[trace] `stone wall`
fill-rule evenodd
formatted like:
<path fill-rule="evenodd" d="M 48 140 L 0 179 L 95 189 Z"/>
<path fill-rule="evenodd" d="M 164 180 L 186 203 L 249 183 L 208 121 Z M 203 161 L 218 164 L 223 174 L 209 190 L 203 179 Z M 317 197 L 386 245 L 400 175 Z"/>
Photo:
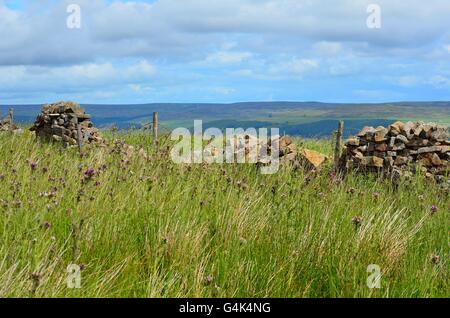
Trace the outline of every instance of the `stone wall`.
<path fill-rule="evenodd" d="M 98 143 L 102 143 L 103 139 L 100 134 L 98 129 L 93 126 L 90 115 L 85 113 L 84 109 L 77 104 L 72 102 L 60 102 L 53 104 L 48 104 L 43 106 L 41 114 L 39 114 L 34 124 L 30 129 L 30 130 L 35 132 L 37 137 L 43 140 L 49 141 L 62 142 L 69 146 L 73 146 L 77 145 L 78 131 L 78 125 L 80 126 L 81 132 L 81 139 L 83 144 Z"/>
<path fill-rule="evenodd" d="M 346 140 L 344 153 L 341 159 L 341 166 L 345 169 L 356 169 L 362 171 L 375 171 L 379 170 L 390 171 L 394 170 L 399 171 L 414 171 L 420 168 L 429 176 L 439 176 L 448 175 L 450 166 L 450 140 L 449 127 L 431 123 L 396 122 L 387 128 L 383 127 L 374 128 L 372 127 L 366 127 L 354 137 Z"/>
<path fill-rule="evenodd" d="M 23 132 L 22 129 L 18 127 L 18 126 L 11 122 L 11 117 L 12 116 L 8 115 L 2 119 L 0 119 L 0 132 L 4 132 L 21 133 Z"/>
<path fill-rule="evenodd" d="M 294 165 L 295 167 L 302 166 L 308 170 L 319 169 L 328 159 L 326 156 L 318 152 L 304 148 L 300 148 L 295 144 L 290 136 L 279 136 L 274 138 L 278 144 L 279 152 L 279 157 L 280 163 L 285 164 Z M 255 154 L 259 163 L 266 162 L 272 156 L 272 140 L 264 141 L 260 141 L 255 136 L 247 135 L 242 135 L 240 136 L 236 136 L 234 142 L 235 150 L 234 154 L 235 158 L 247 158 L 251 153 Z M 229 147 L 232 145 L 232 140 L 227 140 L 226 146 Z"/>

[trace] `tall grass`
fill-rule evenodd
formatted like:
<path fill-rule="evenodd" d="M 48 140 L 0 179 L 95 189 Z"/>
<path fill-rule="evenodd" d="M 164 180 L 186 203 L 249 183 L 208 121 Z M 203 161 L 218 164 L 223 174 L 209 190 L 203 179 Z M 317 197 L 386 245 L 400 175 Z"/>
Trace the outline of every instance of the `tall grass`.
<path fill-rule="evenodd" d="M 147 161 L 138 155 L 128 156 L 115 152 L 112 144 L 103 148 L 86 149 L 81 159 L 76 149 L 62 149 L 60 145 L 39 143 L 29 132 L 21 135 L 0 134 L 0 297 L 449 297 L 449 214 L 450 200 L 445 188 L 419 176 L 395 186 L 374 176 L 349 175 L 342 183 L 332 178 L 327 167 L 317 175 L 285 168 L 275 175 L 262 176 L 253 165 L 175 165 L 168 157 L 164 137 L 158 154 L 154 152 L 151 138 L 141 133 L 115 135 L 137 148 L 141 145 L 151 153 Z M 67 267 L 70 263 L 82 266 L 80 290 L 67 288 Z M 382 270 L 381 289 L 370 289 L 367 285 L 367 267 L 371 264 L 378 264 Z M 331 154 L 331 143 L 327 141 L 306 141 L 306 146 Z M 84 174 L 89 167 L 95 170 L 91 179 Z"/>

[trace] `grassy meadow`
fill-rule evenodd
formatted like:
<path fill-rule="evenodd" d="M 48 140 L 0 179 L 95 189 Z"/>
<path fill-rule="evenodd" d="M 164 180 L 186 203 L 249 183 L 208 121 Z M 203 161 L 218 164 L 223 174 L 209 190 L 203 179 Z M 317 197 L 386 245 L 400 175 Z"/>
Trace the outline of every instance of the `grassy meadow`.
<path fill-rule="evenodd" d="M 329 164 L 317 175 L 285 168 L 273 175 L 261 175 L 254 165 L 179 165 L 172 163 L 167 152 L 168 142 L 163 139 L 158 154 L 153 150 L 151 137 L 142 133 L 107 133 L 109 146 L 102 148 L 85 149 L 85 154 L 81 159 L 76 149 L 63 149 L 60 145 L 37 142 L 32 134 L 27 131 L 22 135 L 0 134 L 0 297 L 450 297 L 449 253 L 450 199 L 448 190 L 418 175 L 395 186 L 388 181 L 372 176 L 350 175 L 342 182 L 332 176 Z M 124 155 L 111 141 L 117 138 L 136 147 L 143 146 L 150 154 L 148 161 L 137 155 Z M 381 289 L 371 289 L 367 287 L 368 267 L 371 263 L 379 265 L 382 271 Z M 77 263 L 81 268 L 81 289 L 67 288 L 67 266 Z M 332 155 L 332 140 L 305 140 L 306 147 Z"/>

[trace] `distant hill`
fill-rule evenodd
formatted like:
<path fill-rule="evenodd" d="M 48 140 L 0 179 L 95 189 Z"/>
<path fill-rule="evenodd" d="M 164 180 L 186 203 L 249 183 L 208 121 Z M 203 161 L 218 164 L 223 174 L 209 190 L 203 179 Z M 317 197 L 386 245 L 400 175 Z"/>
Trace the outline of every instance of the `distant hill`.
<path fill-rule="evenodd" d="M 135 105 L 98 105 L 86 104 L 82 105 L 91 114 L 96 125 L 102 127 L 116 125 L 122 128 L 127 128 L 133 126 L 138 127 L 142 124 L 150 122 L 153 112 L 158 111 L 162 127 L 168 130 L 178 127 L 184 127 L 191 128 L 195 119 L 203 120 L 205 128 L 210 127 L 226 128 L 231 127 L 278 127 L 284 133 L 309 137 L 322 137 L 329 136 L 335 129 L 338 120 L 346 120 L 346 134 L 353 134 L 366 125 L 386 125 L 396 120 L 418 120 L 438 122 L 444 124 L 450 125 L 450 102 L 405 102 L 374 104 L 349 104 L 306 102 L 248 102 L 246 103 L 220 104 L 198 104 L 192 103 L 166 104 L 162 103 Z M 32 123 L 40 110 L 42 105 L 14 105 L 15 120 L 24 123 Z M 2 115 L 6 114 L 10 106 L 0 106 L 0 111 Z"/>

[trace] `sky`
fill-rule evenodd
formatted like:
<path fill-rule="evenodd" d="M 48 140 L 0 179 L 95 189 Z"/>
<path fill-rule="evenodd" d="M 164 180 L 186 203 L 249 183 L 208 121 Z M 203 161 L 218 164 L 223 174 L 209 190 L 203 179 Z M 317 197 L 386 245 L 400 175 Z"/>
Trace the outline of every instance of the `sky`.
<path fill-rule="evenodd" d="M 167 0 L 141 1 L 72 0 L 0 0 L 0 104 L 38 104 L 70 99 L 82 103 L 124 104 L 167 102 L 224 103 L 252 101 L 376 102 L 450 100 L 450 1 L 446 0 Z M 80 21 L 69 7 L 74 4 L 80 9 Z"/>

